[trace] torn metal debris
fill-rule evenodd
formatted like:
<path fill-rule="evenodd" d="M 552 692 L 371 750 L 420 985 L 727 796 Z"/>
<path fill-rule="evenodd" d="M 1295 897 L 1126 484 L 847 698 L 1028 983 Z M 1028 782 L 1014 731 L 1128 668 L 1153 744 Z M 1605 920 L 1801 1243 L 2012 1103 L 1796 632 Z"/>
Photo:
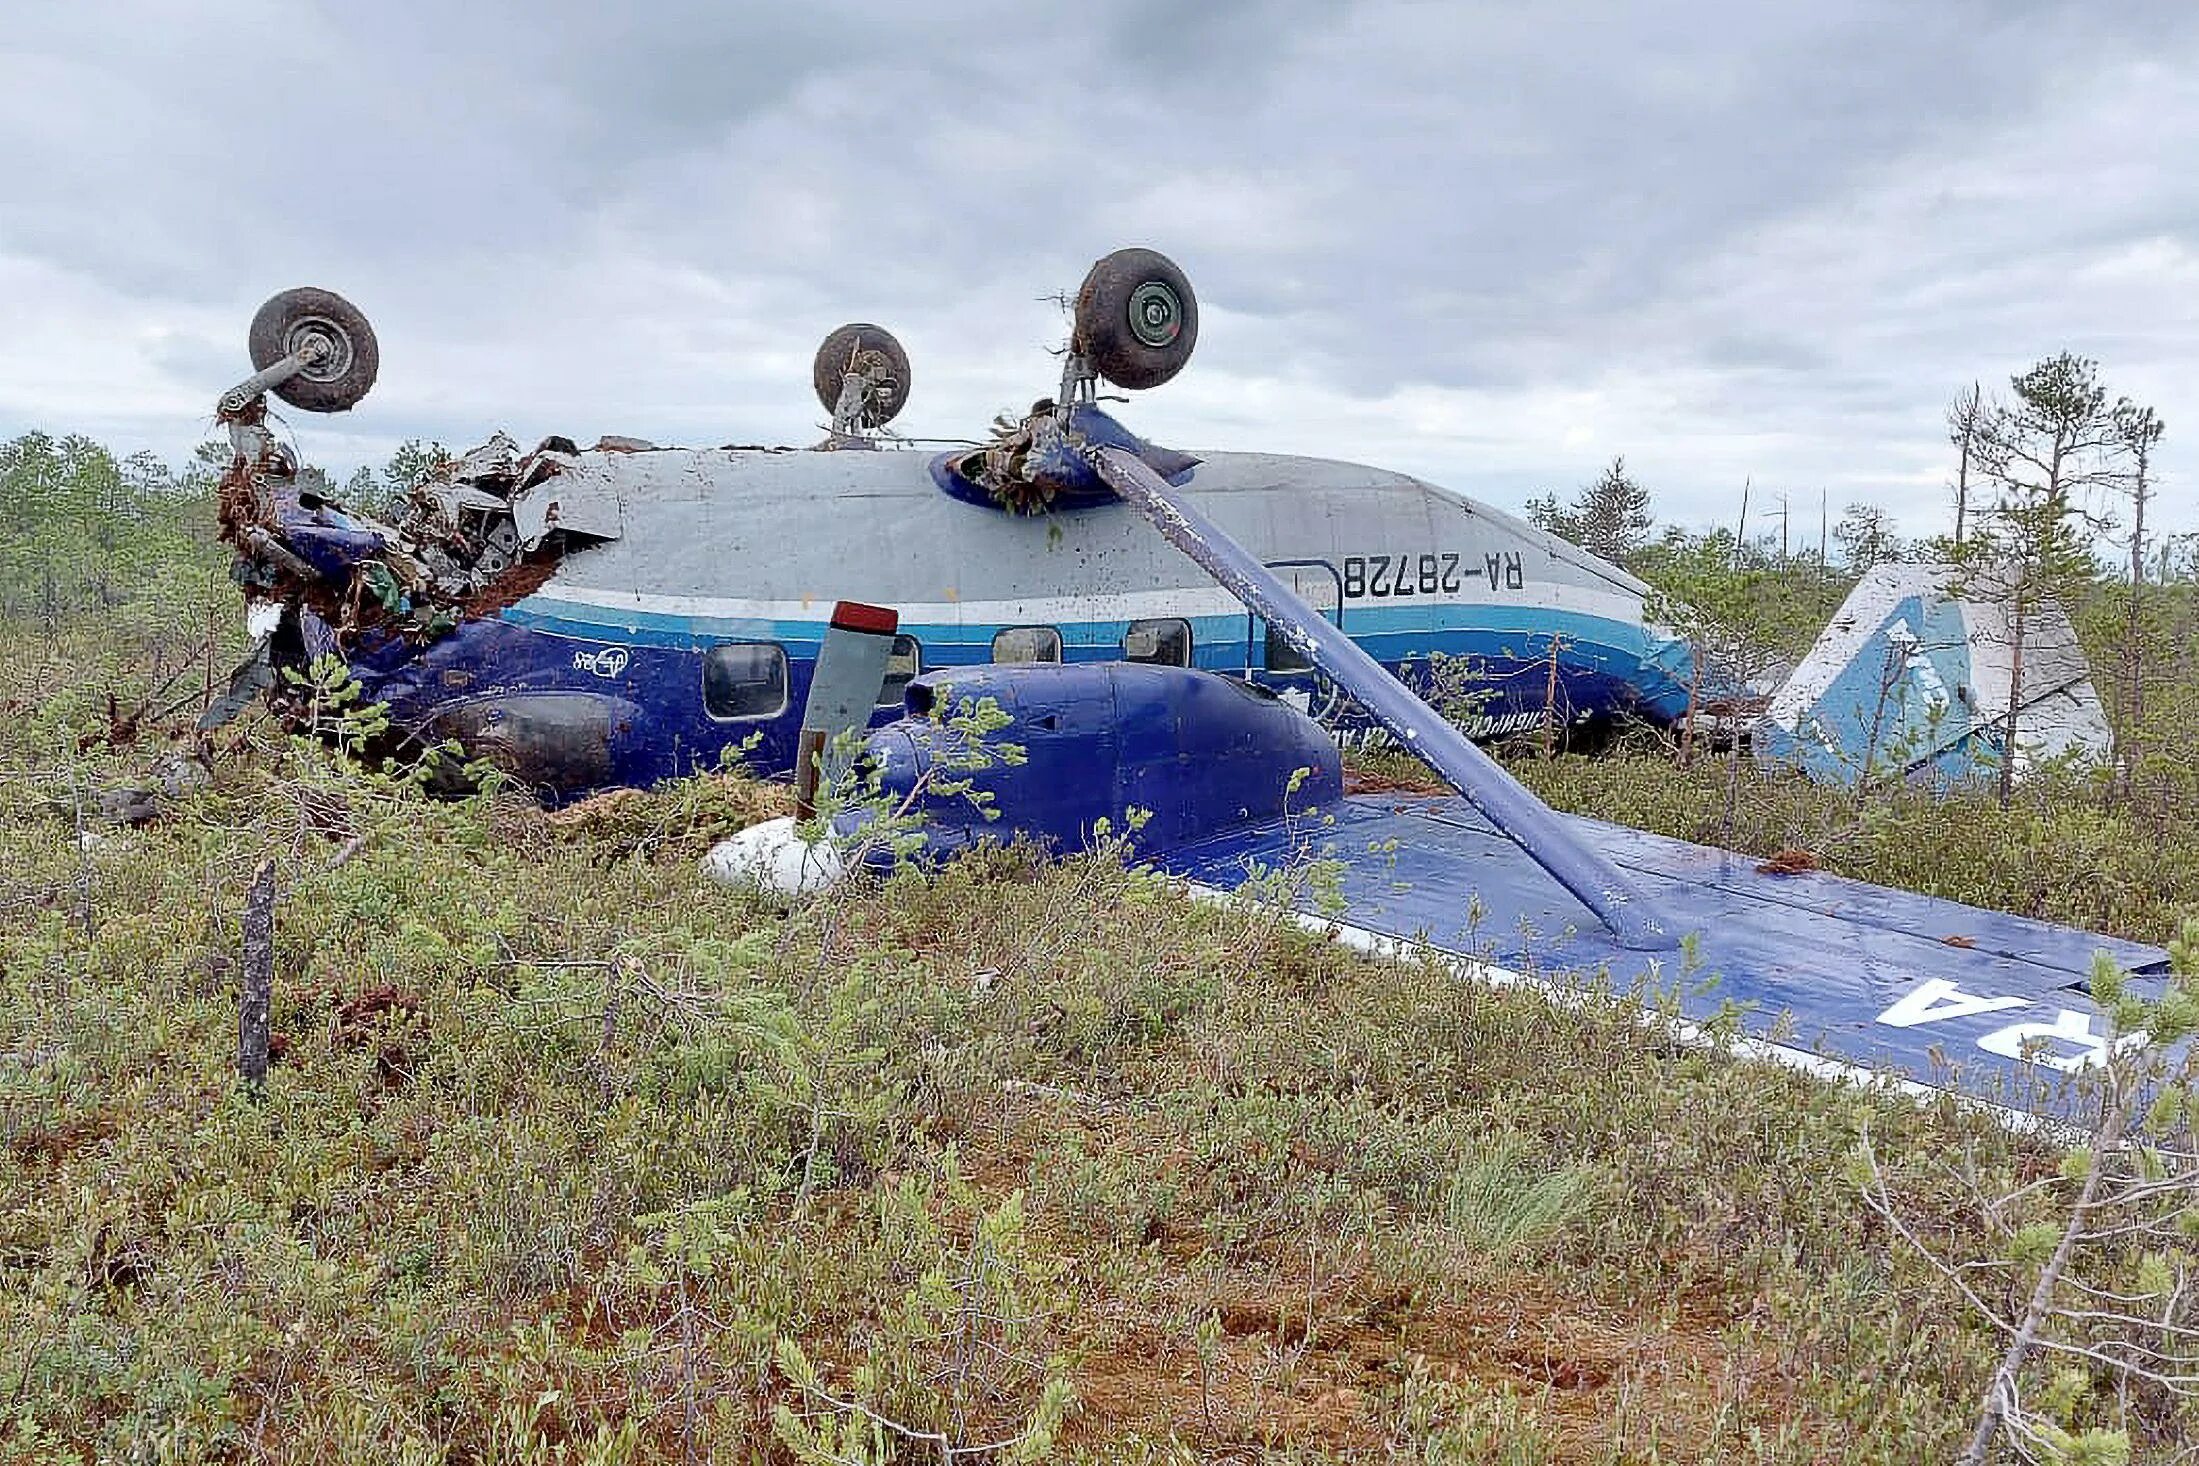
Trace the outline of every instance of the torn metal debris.
<path fill-rule="evenodd" d="M 250 414 L 231 422 L 232 438 L 244 441 L 221 486 L 222 536 L 239 554 L 232 576 L 248 588 L 311 604 L 344 633 L 371 624 L 395 627 L 423 639 L 437 636 L 507 576 L 533 561 L 556 560 L 568 538 L 615 539 L 621 531 L 618 501 L 608 484 L 584 475 L 561 481 L 580 460 L 569 439 L 551 438 L 526 454 L 503 432 L 414 484 L 393 523 L 298 486 L 295 462 Z"/>
<path fill-rule="evenodd" d="M 254 625 L 253 648 L 200 724 L 208 729 L 231 721 L 260 694 L 278 687 L 275 664 L 349 649 L 363 632 L 380 631 L 420 644 L 443 637 L 464 620 L 493 613 L 541 586 L 571 543 L 617 538 L 622 531 L 621 506 L 611 475 L 575 473 L 581 453 L 569 438 L 551 437 L 525 453 L 502 431 L 414 484 L 391 521 L 300 486 L 296 458 L 267 431 L 265 396 L 254 395 L 237 404 L 226 398 L 221 412 L 236 452 L 218 492 L 222 538 L 237 552 L 231 576 L 255 603 L 273 612 Z M 285 607 L 298 609 L 296 638 L 321 644 L 289 647 L 290 657 L 276 657 Z M 648 451 L 638 439 L 605 439 L 598 449 L 615 452 Z"/>

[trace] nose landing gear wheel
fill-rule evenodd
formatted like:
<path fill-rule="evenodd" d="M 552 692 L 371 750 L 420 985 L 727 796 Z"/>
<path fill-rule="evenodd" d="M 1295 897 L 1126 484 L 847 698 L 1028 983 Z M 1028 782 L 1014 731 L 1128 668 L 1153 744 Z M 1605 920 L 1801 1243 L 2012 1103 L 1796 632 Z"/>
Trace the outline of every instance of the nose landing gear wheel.
<path fill-rule="evenodd" d="M 330 291 L 309 287 L 286 290 L 267 301 L 255 315 L 249 330 L 249 351 L 256 371 L 266 369 L 312 343 L 322 348 L 318 357 L 271 390 L 293 407 L 316 412 L 347 411 L 365 396 L 378 375 L 378 344 L 364 314 L 342 297 Z"/>
<path fill-rule="evenodd" d="M 1146 248 L 1127 248 L 1113 252 L 1094 264 L 1076 295 L 1072 348 L 1109 382 L 1129 390 L 1160 386 L 1179 372 L 1191 356 L 1197 338 L 1197 301 L 1184 273 L 1164 255 Z"/>

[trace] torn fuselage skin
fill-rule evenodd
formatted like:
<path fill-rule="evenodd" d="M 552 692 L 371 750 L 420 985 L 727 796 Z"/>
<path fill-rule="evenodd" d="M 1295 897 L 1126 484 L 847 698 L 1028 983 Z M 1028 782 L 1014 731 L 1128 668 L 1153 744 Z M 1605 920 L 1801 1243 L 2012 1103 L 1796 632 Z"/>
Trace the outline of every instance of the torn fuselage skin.
<path fill-rule="evenodd" d="M 236 553 L 230 574 L 247 596 L 252 648 L 200 725 L 210 729 L 232 720 L 264 692 L 294 728 L 310 725 L 298 686 L 315 662 L 330 655 L 361 672 L 385 676 L 422 661 L 424 653 L 479 623 L 489 631 L 499 610 L 535 590 L 552 575 L 570 539 L 606 538 L 601 513 L 585 505 L 571 530 L 553 481 L 576 460 L 578 448 L 554 437 L 527 454 L 503 433 L 413 485 L 392 523 L 300 486 L 297 458 L 267 430 L 265 394 L 231 392 L 218 409 L 234 451 L 217 493 L 221 537 Z M 537 699 L 507 712 L 530 732 L 523 740 L 506 737 L 503 712 L 485 703 L 453 710 L 440 726 L 406 728 L 397 743 L 458 739 L 470 753 L 487 756 L 530 784 L 563 789 L 604 776 L 617 712 L 574 700 L 571 708 Z M 550 767 L 532 768 L 537 752 L 551 757 Z"/>

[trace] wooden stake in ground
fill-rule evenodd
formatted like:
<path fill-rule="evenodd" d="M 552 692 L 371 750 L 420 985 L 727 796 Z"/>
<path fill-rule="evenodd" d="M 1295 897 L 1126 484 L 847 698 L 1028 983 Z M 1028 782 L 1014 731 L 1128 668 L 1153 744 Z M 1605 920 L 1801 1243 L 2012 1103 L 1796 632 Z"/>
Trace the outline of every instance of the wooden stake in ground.
<path fill-rule="evenodd" d="M 238 1065 L 241 1079 L 250 1091 L 259 1092 L 269 1065 L 271 996 L 274 948 L 275 862 L 271 857 L 262 861 L 254 877 L 242 918 L 242 986 L 240 1002 L 240 1043 Z"/>

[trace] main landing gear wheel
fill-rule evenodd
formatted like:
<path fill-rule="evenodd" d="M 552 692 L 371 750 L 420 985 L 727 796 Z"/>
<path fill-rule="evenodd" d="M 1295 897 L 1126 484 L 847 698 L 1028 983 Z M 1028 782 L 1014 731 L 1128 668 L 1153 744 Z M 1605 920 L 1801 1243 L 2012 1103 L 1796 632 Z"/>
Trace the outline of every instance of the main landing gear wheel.
<path fill-rule="evenodd" d="M 378 344 L 364 314 L 342 297 L 330 291 L 309 287 L 286 290 L 267 301 L 256 313 L 249 330 L 249 350 L 255 371 L 266 369 L 311 343 L 321 346 L 320 355 L 271 390 L 289 405 L 312 412 L 335 412 L 350 409 L 367 394 L 378 374 Z"/>
<path fill-rule="evenodd" d="M 1072 349 L 1110 382 L 1127 390 L 1160 386 L 1179 372 L 1191 356 L 1197 337 L 1197 303 L 1185 274 L 1164 255 L 1146 248 L 1126 248 L 1108 255 L 1094 264 L 1076 295 Z"/>
<path fill-rule="evenodd" d="M 813 362 L 813 383 L 820 402 L 830 412 L 838 414 L 845 379 L 850 373 L 864 378 L 862 401 L 850 426 L 857 429 L 877 428 L 892 420 L 904 407 L 910 390 L 911 374 L 909 359 L 901 344 L 885 329 L 869 323 L 851 323 L 834 330 L 821 345 Z"/>

